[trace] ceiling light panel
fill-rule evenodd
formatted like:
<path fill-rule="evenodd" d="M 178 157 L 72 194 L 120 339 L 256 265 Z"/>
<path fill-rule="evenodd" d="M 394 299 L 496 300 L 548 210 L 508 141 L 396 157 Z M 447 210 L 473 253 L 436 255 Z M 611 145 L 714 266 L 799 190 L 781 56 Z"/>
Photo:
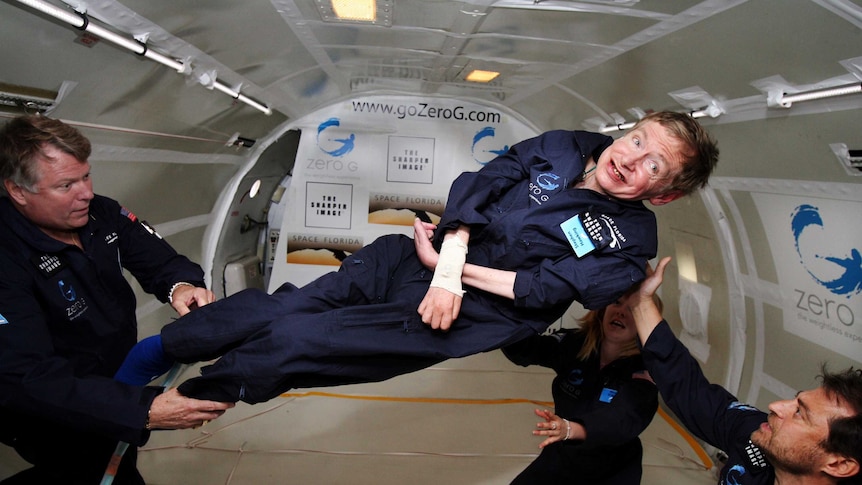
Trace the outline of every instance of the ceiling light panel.
<path fill-rule="evenodd" d="M 315 0 L 315 4 L 321 17 L 324 22 L 362 23 L 389 27 L 392 23 L 394 0 Z"/>

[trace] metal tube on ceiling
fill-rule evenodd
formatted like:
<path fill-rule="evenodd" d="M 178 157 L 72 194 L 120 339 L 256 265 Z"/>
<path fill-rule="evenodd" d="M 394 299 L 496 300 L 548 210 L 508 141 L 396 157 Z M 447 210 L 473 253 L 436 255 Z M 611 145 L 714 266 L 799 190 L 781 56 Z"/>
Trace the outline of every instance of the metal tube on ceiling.
<path fill-rule="evenodd" d="M 90 21 L 86 14 L 80 14 L 71 12 L 53 5 L 42 0 L 16 0 L 20 3 L 64 22 L 80 30 L 88 32 L 126 49 L 169 67 L 180 73 L 185 73 L 187 66 L 181 62 L 158 53 L 149 49 L 145 44 L 133 39 L 121 36 Z M 212 87 L 217 89 L 244 103 L 257 109 L 268 115 L 272 114 L 272 109 L 232 89 L 216 80 L 212 82 Z"/>

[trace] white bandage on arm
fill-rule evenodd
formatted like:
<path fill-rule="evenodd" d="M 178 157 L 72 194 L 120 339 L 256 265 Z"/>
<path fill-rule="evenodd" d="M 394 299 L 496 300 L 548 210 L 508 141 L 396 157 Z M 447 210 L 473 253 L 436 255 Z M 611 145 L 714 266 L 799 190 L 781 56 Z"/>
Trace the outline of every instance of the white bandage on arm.
<path fill-rule="evenodd" d="M 464 292 L 462 288 L 461 277 L 466 260 L 467 246 L 458 236 L 447 238 L 442 244 L 437 265 L 430 286 L 444 289 L 459 296 L 463 296 Z"/>

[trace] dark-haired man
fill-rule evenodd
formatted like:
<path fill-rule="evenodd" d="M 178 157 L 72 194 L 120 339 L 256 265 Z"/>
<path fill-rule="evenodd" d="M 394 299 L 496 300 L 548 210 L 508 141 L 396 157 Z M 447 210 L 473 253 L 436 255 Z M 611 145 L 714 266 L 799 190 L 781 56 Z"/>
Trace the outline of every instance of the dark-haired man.
<path fill-rule="evenodd" d="M 689 430 L 703 440 L 727 453 L 728 459 L 721 471 L 719 483 L 723 485 L 778 484 L 819 484 L 862 483 L 860 468 L 862 461 L 862 369 L 849 369 L 833 374 L 822 368 L 820 387 L 799 392 L 794 398 L 770 403 L 768 414 L 751 406 L 741 403 L 725 389 L 706 380 L 698 364 L 683 345 L 674 335 L 652 298 L 661 282 L 670 257 L 661 260 L 654 272 L 648 270 L 648 277 L 627 300 L 635 320 L 641 342 L 644 362 L 665 401 Z"/>

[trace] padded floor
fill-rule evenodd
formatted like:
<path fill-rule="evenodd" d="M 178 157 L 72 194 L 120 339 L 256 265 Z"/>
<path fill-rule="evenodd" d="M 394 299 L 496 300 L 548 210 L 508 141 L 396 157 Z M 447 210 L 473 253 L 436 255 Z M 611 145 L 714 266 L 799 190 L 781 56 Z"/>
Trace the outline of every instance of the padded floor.
<path fill-rule="evenodd" d="M 498 351 L 449 361 L 432 368 L 379 383 L 295 391 L 266 403 L 250 406 L 241 403 L 223 417 L 195 430 L 155 432 L 139 455 L 139 467 L 149 485 L 277 484 L 424 485 L 452 484 L 505 485 L 537 456 L 539 439 L 530 435 L 536 421 L 533 408 L 550 405 L 551 372 L 538 367 L 524 368 L 512 365 Z M 677 430 L 666 415 L 659 413 L 642 436 L 645 450 L 643 484 L 715 484 L 714 472 L 705 470 L 704 461 L 709 459 L 684 431 Z M 8 448 L 0 448 L 0 477 L 8 476 L 25 465 Z M 194 366 L 180 375 L 180 381 L 198 372 Z"/>

